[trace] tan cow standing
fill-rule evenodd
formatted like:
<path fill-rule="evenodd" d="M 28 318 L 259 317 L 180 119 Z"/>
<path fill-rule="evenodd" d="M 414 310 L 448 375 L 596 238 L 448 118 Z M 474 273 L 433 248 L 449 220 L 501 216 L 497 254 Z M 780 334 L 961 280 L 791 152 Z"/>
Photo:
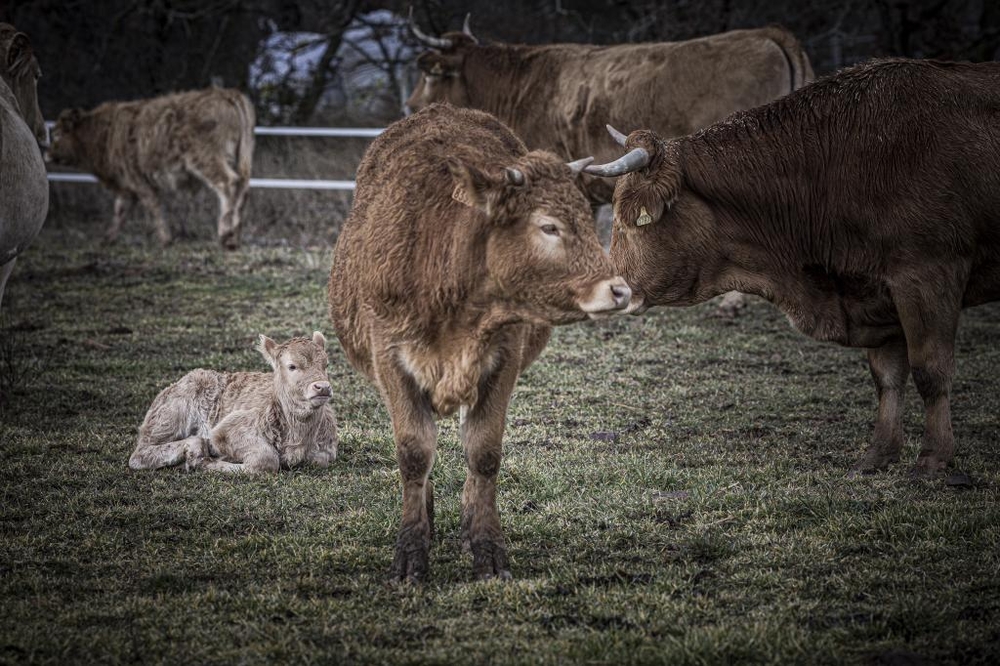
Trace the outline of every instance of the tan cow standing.
<path fill-rule="evenodd" d="M 479 578 L 511 577 L 496 502 L 496 479 L 501 460 L 501 444 L 507 408 L 516 379 L 544 348 L 552 326 L 615 313 L 626 307 L 630 293 L 599 246 L 588 203 L 574 182 L 585 160 L 568 165 L 551 152 L 527 150 L 509 129 L 487 113 L 435 104 L 389 127 L 368 149 L 359 168 L 354 206 L 335 248 L 329 287 L 330 315 L 349 361 L 378 387 L 391 417 L 403 487 L 403 511 L 392 570 L 394 579 L 419 581 L 426 576 L 433 518 L 433 488 L 429 477 L 436 450 L 436 418 L 464 410 L 460 434 L 469 470 L 462 496 L 462 541 L 472 554 L 474 572 Z"/>
<path fill-rule="evenodd" d="M 200 182 L 212 189 L 219 198 L 218 239 L 223 246 L 232 249 L 239 245 L 240 215 L 249 185 L 254 143 L 255 112 L 247 97 L 235 89 L 209 88 L 136 101 L 104 103 L 92 110 L 68 109 L 61 113 L 54 129 L 49 157 L 55 163 L 89 170 L 115 195 L 114 216 L 106 238 L 112 242 L 118 236 L 128 207 L 137 199 L 152 217 L 161 245 L 169 244 L 172 236 L 163 214 L 162 193 Z"/>
<path fill-rule="evenodd" d="M 186 467 L 225 472 L 268 472 L 309 462 L 325 467 L 337 456 L 336 418 L 329 401 L 332 394 L 327 375 L 326 338 L 318 331 L 310 338 L 296 338 L 280 344 L 261 334 L 257 349 L 273 369 L 273 373 L 253 372 L 228 373 L 202 369 L 194 370 L 160 392 L 151 405 L 140 428 L 136 447 L 128 462 L 131 469 L 153 469 L 185 463 Z"/>
<path fill-rule="evenodd" d="M 39 146 L 45 139 L 45 128 L 37 98 L 37 84 L 41 71 L 28 37 L 8 24 L 0 23 L 0 306 L 7 281 L 19 256 L 37 236 L 47 215 L 49 190 L 45 167 Z"/>

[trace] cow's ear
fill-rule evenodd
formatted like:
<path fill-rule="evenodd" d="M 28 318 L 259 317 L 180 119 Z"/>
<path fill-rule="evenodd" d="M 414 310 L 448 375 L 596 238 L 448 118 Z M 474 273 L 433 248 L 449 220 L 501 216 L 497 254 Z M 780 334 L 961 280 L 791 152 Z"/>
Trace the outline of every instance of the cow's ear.
<path fill-rule="evenodd" d="M 454 159 L 448 159 L 447 165 L 453 181 L 452 198 L 461 203 L 478 209 L 489 215 L 495 202 L 496 194 L 502 184 L 476 167 L 464 164 Z"/>
<path fill-rule="evenodd" d="M 6 65 L 8 70 L 16 75 L 20 75 L 24 68 L 26 68 L 33 54 L 32 46 L 28 37 L 23 33 L 18 32 L 14 36 L 8 48 Z"/>
<path fill-rule="evenodd" d="M 418 56 L 416 63 L 419 70 L 427 77 L 435 77 L 440 78 L 451 73 L 453 69 L 448 59 L 439 53 L 431 52 L 426 52 Z"/>
<path fill-rule="evenodd" d="M 326 344 L 326 339 L 322 332 L 318 331 L 314 331 L 312 338 L 313 343 L 318 347 L 325 350 Z"/>
<path fill-rule="evenodd" d="M 262 334 L 260 334 L 257 346 L 256 347 L 264 358 L 273 368 L 276 367 L 277 361 L 275 354 L 278 346 L 276 342 L 270 338 Z"/>
<path fill-rule="evenodd" d="M 78 108 L 72 108 L 62 111 L 58 117 L 57 124 L 67 131 L 71 130 L 79 124 L 83 116 L 83 111 Z"/>

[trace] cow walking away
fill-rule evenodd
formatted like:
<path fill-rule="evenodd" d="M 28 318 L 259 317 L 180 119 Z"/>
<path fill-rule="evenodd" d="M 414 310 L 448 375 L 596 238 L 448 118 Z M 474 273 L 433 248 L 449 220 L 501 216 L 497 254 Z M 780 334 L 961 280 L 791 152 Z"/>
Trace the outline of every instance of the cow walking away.
<path fill-rule="evenodd" d="M 38 235 L 48 212 L 49 189 L 45 167 L 39 146 L 46 138 L 44 121 L 38 105 L 37 82 L 42 73 L 28 37 L 9 24 L 0 23 L 0 307 L 7 281 L 19 256 Z"/>
<path fill-rule="evenodd" d="M 631 296 L 599 245 L 587 202 L 575 183 L 579 170 L 589 159 L 569 164 L 549 151 L 529 151 L 509 129 L 488 113 L 435 104 L 391 126 L 372 143 L 359 166 L 354 206 L 335 247 L 328 292 L 331 318 L 350 363 L 378 387 L 391 418 L 403 488 L 402 516 L 391 574 L 397 580 L 421 581 L 427 574 L 433 519 L 433 489 L 430 476 L 436 449 L 436 418 L 463 411 L 460 435 L 469 470 L 462 495 L 462 541 L 473 557 L 473 571 L 478 578 L 511 577 L 496 501 L 496 484 L 507 407 L 518 376 L 544 348 L 552 326 L 621 312 Z"/>
<path fill-rule="evenodd" d="M 736 30 L 685 41 L 607 46 L 576 44 L 528 45 L 478 43 L 467 23 L 462 31 L 435 37 L 424 35 L 414 23 L 410 26 L 421 41 L 434 50 L 419 56 L 420 79 L 407 103 L 414 110 L 436 101 L 488 111 L 510 126 L 529 148 L 547 149 L 568 159 L 589 154 L 604 163 L 617 157 L 605 134 L 604 125 L 650 128 L 664 138 L 690 134 L 735 112 L 770 102 L 812 81 L 814 76 L 808 56 L 794 35 L 782 27 Z M 612 186 L 604 180 L 585 176 L 580 182 L 594 206 L 611 202 Z M 720 314 L 733 317 L 746 303 L 740 294 L 730 294 L 720 303 Z"/>
<path fill-rule="evenodd" d="M 162 194 L 201 182 L 213 190 L 219 198 L 218 239 L 229 250 L 238 247 L 243 203 L 249 186 L 254 140 L 255 113 L 249 100 L 239 90 L 210 88 L 167 95 L 147 100 L 105 103 L 91 110 L 69 109 L 61 113 L 55 126 L 49 158 L 57 164 L 89 170 L 115 195 L 113 219 L 105 237 L 113 242 L 119 234 L 128 209 L 137 199 L 152 218 L 159 241 L 166 246 L 173 237 L 163 214 Z"/>
<path fill-rule="evenodd" d="M 768 105 L 741 113 L 690 136 L 666 141 L 647 130 L 621 137 L 628 153 L 611 164 L 587 167 L 596 176 L 621 176 L 616 183 L 611 257 L 634 291 L 630 311 L 639 312 L 653 305 L 693 305 L 730 289 L 761 295 L 781 309 L 797 329 L 816 339 L 866 349 L 879 403 L 872 445 L 854 467 L 853 473 L 879 470 L 898 460 L 905 436 L 902 423 L 904 389 L 910 374 L 924 403 L 926 419 L 922 445 L 913 473 L 927 478 L 942 474 L 953 460 L 954 446 L 950 409 L 955 340 L 961 309 L 1000 299 L 1000 63 L 977 64 L 891 59 L 846 69 Z"/>
<path fill-rule="evenodd" d="M 271 472 L 308 462 L 325 467 L 337 457 L 336 418 L 329 402 L 332 392 L 327 373 L 326 338 L 318 331 L 310 338 L 295 338 L 280 344 L 261 334 L 257 349 L 272 367 L 272 372 L 221 372 L 203 369 L 194 370 L 160 392 L 151 405 L 140 428 L 136 447 L 128 462 L 131 469 L 155 469 L 184 463 L 187 468 L 231 473 L 244 472 Z"/>

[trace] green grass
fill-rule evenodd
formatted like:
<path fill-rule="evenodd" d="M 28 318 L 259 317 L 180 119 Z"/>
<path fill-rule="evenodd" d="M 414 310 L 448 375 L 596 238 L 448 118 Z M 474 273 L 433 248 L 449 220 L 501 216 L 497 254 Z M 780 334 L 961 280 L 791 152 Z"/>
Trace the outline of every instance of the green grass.
<path fill-rule="evenodd" d="M 844 475 L 871 435 L 876 400 L 862 352 L 815 343 L 792 331 L 778 312 L 757 298 L 735 324 L 712 317 L 713 304 L 557 329 L 549 346 L 517 386 L 508 420 L 498 497 L 515 581 L 473 583 L 470 557 L 460 552 L 458 513 L 464 466 L 453 420 L 442 421 L 436 483 L 436 530 L 429 583 L 419 588 L 386 584 L 400 508 L 390 424 L 374 390 L 346 364 L 327 320 L 325 294 L 330 249 L 255 247 L 224 255 L 207 241 L 185 242 L 162 252 L 143 242 L 105 248 L 86 239 L 88 231 L 47 227 L 9 282 L 0 327 L 0 356 L 8 354 L 0 430 L 0 663 L 520 663 L 524 664 L 915 663 L 996 663 L 1000 652 L 1000 304 L 967 311 L 962 324 L 953 404 L 958 468 L 973 476 L 974 488 L 962 489 L 907 479 L 919 445 L 923 413 L 911 385 L 903 461 L 884 474 L 848 481 Z M 254 478 L 228 478 L 174 469 L 138 474 L 126 466 L 144 410 L 162 387 L 194 367 L 265 369 L 251 344 L 260 331 L 279 339 L 316 329 L 329 333 L 340 431 L 340 458 L 327 470 L 307 469 Z"/>

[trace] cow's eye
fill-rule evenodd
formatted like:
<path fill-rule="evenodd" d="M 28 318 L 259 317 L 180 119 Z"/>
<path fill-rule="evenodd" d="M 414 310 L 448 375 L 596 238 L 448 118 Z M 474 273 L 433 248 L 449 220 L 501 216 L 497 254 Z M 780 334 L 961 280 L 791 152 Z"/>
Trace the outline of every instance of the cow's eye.
<path fill-rule="evenodd" d="M 548 235 L 555 236 L 559 236 L 559 230 L 557 226 L 552 224 L 547 224 L 540 227 L 542 232 Z"/>
<path fill-rule="evenodd" d="M 297 369 L 297 366 L 294 364 L 290 364 L 287 366 L 290 371 L 293 371 Z"/>

